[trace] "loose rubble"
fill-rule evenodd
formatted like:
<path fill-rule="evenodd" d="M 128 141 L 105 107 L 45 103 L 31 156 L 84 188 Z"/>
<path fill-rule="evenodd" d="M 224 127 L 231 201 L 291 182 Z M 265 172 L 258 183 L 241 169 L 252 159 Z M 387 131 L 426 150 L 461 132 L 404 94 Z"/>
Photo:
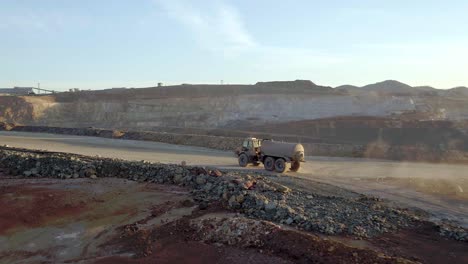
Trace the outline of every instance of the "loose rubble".
<path fill-rule="evenodd" d="M 262 237 L 270 234 L 280 229 L 280 227 L 269 222 L 256 220 L 250 221 L 244 219 L 246 218 L 236 217 L 230 218 L 210 218 L 199 221 L 192 221 L 191 226 L 193 228 L 198 232 L 197 236 L 201 237 L 204 242 L 213 243 L 220 243 L 228 245 L 235 245 L 247 248 L 250 247 L 259 247 L 263 246 L 264 241 Z"/>
<path fill-rule="evenodd" d="M 48 177 L 65 179 L 78 178 L 90 178 L 113 177 L 124 178 L 141 182 L 153 182 L 163 184 L 174 184 L 190 188 L 192 195 L 202 209 L 210 202 L 221 200 L 224 206 L 230 209 L 244 214 L 249 217 L 297 227 L 302 230 L 313 231 L 331 235 L 340 234 L 358 237 L 370 237 L 404 228 L 412 227 L 420 223 L 419 217 L 407 210 L 393 208 L 383 204 L 379 199 L 363 196 L 356 199 L 326 196 L 294 190 L 272 181 L 268 177 L 257 174 L 250 174 L 243 172 L 224 172 L 214 169 L 168 164 L 126 161 L 115 159 L 90 157 L 71 154 L 24 150 L 0 147 L 0 167 L 7 169 L 9 175 L 24 177 Z M 461 241 L 468 241 L 468 234 L 466 229 L 449 225 L 440 228 L 440 234 Z"/>
<path fill-rule="evenodd" d="M 452 238 L 459 241 L 467 241 L 468 243 L 468 232 L 465 228 L 459 227 L 453 224 L 444 223 L 439 225 L 438 224 L 439 232 L 442 236 L 443 236 Z"/>

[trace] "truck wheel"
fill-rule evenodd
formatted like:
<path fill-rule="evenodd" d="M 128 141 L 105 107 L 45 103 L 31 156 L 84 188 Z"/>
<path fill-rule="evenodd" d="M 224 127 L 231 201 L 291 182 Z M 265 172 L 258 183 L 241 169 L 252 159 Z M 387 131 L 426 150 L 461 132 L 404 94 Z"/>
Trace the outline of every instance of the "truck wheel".
<path fill-rule="evenodd" d="M 275 168 L 276 172 L 281 173 L 283 173 L 284 172 L 286 168 L 286 164 L 284 159 L 280 158 L 275 161 Z"/>
<path fill-rule="evenodd" d="M 239 156 L 238 160 L 239 166 L 244 167 L 246 167 L 248 164 L 248 160 L 249 160 L 247 155 L 244 153 L 243 153 Z"/>
<path fill-rule="evenodd" d="M 266 159 L 265 157 L 264 164 L 264 168 L 268 171 L 273 171 L 275 168 L 275 162 L 273 158 L 271 157 L 267 157 Z"/>
<path fill-rule="evenodd" d="M 290 170 L 294 172 L 297 172 L 299 170 L 300 166 L 300 162 L 298 161 L 292 161 Z"/>

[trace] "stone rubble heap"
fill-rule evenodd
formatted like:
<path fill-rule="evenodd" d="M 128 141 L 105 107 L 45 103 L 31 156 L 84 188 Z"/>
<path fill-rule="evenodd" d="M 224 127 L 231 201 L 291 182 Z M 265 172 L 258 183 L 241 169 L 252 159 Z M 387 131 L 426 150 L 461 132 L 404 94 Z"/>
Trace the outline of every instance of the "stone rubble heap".
<path fill-rule="evenodd" d="M 210 243 L 220 243 L 228 245 L 239 245 L 246 248 L 253 247 L 262 247 L 264 242 L 262 238 L 264 236 L 276 232 L 281 227 L 270 222 L 246 219 L 241 217 L 223 218 L 210 218 L 192 221 L 190 225 L 198 232 L 198 236 L 202 238 L 203 241 Z"/>
<path fill-rule="evenodd" d="M 23 150 L 0 147 L 0 168 L 6 169 L 9 175 L 35 178 L 48 177 L 65 179 L 76 178 L 87 178 L 110 177 L 124 178 L 141 182 L 153 182 L 161 184 L 174 184 L 189 187 L 194 198 L 202 208 L 215 201 L 221 201 L 228 208 L 254 218 L 297 227 L 304 230 L 320 232 L 326 234 L 346 234 L 358 237 L 370 237 L 408 227 L 414 226 L 420 221 L 418 217 L 406 210 L 396 209 L 385 205 L 378 199 L 364 196 L 355 199 L 327 196 L 293 190 L 285 186 L 272 181 L 268 177 L 256 173 L 234 172 L 222 172 L 216 169 L 169 164 L 129 161 L 114 159 L 82 156 L 71 154 Z M 468 241 L 468 234 L 465 229 L 457 228 L 445 228 L 439 227 L 442 235 L 462 241 Z"/>

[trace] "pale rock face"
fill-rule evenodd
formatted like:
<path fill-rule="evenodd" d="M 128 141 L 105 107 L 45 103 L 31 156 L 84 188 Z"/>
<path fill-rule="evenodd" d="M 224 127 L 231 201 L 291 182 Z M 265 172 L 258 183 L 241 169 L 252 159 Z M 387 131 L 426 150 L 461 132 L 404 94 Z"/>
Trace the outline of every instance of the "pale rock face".
<path fill-rule="evenodd" d="M 230 122 L 240 120 L 257 120 L 261 122 L 302 120 L 347 115 L 360 115 L 385 116 L 398 111 L 414 110 L 415 106 L 411 102 L 410 98 L 389 98 L 385 100 L 377 98 L 362 99 L 349 96 L 328 96 L 302 97 L 294 95 L 244 95 L 216 98 L 199 98 L 193 99 L 185 98 L 140 100 L 136 102 L 131 101 L 121 102 L 67 102 L 50 104 L 37 101 L 32 104 L 35 113 L 32 120 L 25 120 L 27 124 L 67 126 L 79 126 L 97 124 L 106 126 L 123 127 L 144 127 L 165 126 L 188 127 L 224 126 Z"/>
<path fill-rule="evenodd" d="M 412 111 L 431 112 L 436 119 L 445 118 L 455 120 L 468 118 L 468 97 L 441 95 L 437 96 L 385 94 L 380 94 L 374 91 L 367 91 L 356 94 L 343 92 L 329 88 L 316 86 L 311 83 L 295 83 L 291 86 L 279 87 L 288 83 L 279 82 L 255 86 L 235 86 L 224 88 L 227 86 L 182 86 L 168 87 L 164 90 L 152 89 L 140 89 L 111 92 L 97 92 L 62 94 L 46 96 L 31 96 L 12 98 L 0 97 L 0 121 L 14 122 L 29 125 L 38 125 L 80 127 L 87 126 L 137 128 L 162 127 L 207 128 L 228 126 L 239 121 L 251 121 L 259 123 L 282 122 L 323 118 L 339 116 L 385 116 Z"/>

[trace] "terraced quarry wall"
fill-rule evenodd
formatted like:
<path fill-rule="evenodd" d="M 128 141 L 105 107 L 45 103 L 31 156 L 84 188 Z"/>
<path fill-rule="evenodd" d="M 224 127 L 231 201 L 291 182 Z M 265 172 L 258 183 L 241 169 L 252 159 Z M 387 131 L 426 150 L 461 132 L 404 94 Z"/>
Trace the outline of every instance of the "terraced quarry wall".
<path fill-rule="evenodd" d="M 238 121 L 263 122 L 287 121 L 330 117 L 344 115 L 361 115 L 386 116 L 396 112 L 416 110 L 409 97 L 385 97 L 369 96 L 365 98 L 343 94 L 330 90 L 312 87 L 307 90 L 300 88 L 290 90 L 276 89 L 260 86 L 226 86 L 192 86 L 188 87 L 180 86 L 160 88 L 114 90 L 95 92 L 64 93 L 47 96 L 3 97 L 0 107 L 0 121 L 4 121 L 30 125 L 39 125 L 80 127 L 84 126 L 144 128 L 161 126 L 184 127 L 207 127 L 234 126 Z"/>
<path fill-rule="evenodd" d="M 212 141 L 198 138 L 192 134 L 238 138 L 252 136 L 309 144 L 315 155 L 348 155 L 364 156 L 364 147 L 380 145 L 399 146 L 412 149 L 458 150 L 467 151 L 467 123 L 458 120 L 468 120 L 468 98 L 424 95 L 384 95 L 372 92 L 356 95 L 327 87 L 319 86 L 307 81 L 287 82 L 261 83 L 254 85 L 190 85 L 137 89 L 113 89 L 97 91 L 84 91 L 73 93 L 60 93 L 53 95 L 13 97 L 0 97 L 0 122 L 9 122 L 17 125 L 68 128 L 92 127 L 131 131 L 154 131 L 165 132 L 169 129 L 177 129 L 171 134 L 183 134 L 169 140 L 163 132 L 159 134 L 157 141 L 172 143 L 185 142 L 182 137 L 191 137 L 190 145 L 218 148 L 216 143 L 206 143 Z M 420 120 L 441 119 L 446 120 L 418 122 Z M 366 120 L 356 116 L 368 116 Z"/>
<path fill-rule="evenodd" d="M 401 96 L 379 95 L 372 93 L 361 95 L 350 95 L 344 92 L 308 83 L 293 83 L 289 86 L 279 86 L 275 84 L 241 85 L 191 85 L 138 89 L 114 89 L 98 91 L 84 91 L 76 93 L 62 93 L 45 96 L 0 97 L 0 121 L 13 122 L 21 124 L 69 127 L 77 127 L 92 126 L 110 128 L 150 129 L 156 127 L 206 128 L 224 127 L 235 128 L 241 124 L 257 124 L 303 120 L 343 116 L 375 116 L 379 117 L 409 113 L 419 113 L 426 118 L 446 118 L 451 120 L 468 119 L 468 98 L 451 98 L 428 96 Z"/>

